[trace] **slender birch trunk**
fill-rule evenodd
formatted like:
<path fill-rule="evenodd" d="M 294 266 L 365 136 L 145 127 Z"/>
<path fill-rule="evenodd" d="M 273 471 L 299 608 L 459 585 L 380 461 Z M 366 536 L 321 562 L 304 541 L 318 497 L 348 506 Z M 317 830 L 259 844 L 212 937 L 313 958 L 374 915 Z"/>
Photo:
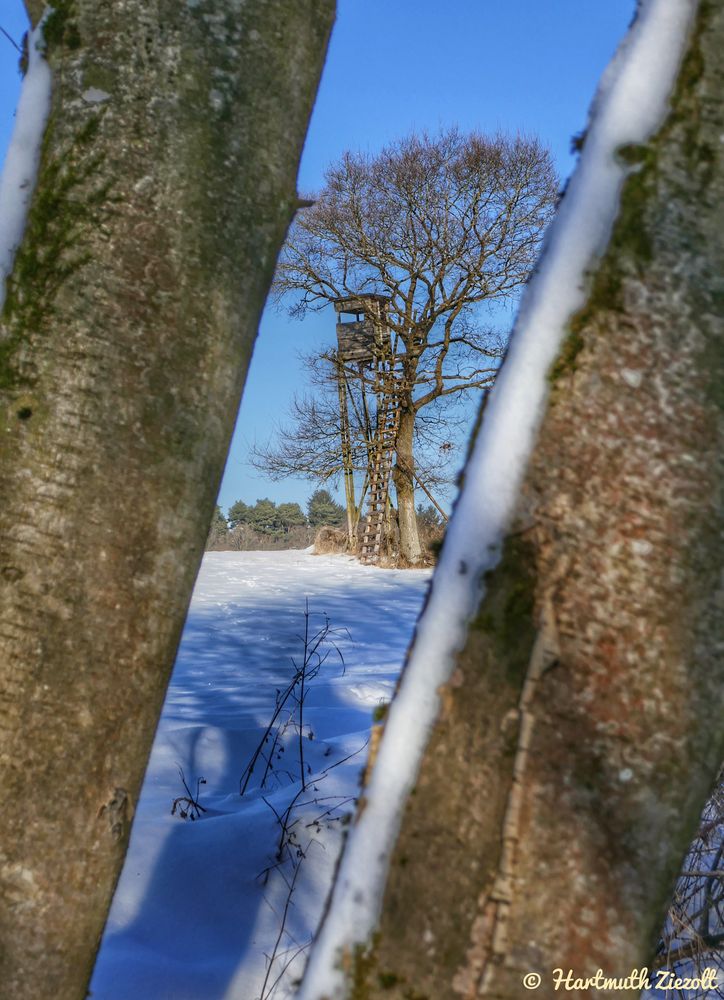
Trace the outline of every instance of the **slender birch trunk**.
<path fill-rule="evenodd" d="M 281 241 L 294 211 L 296 170 L 333 15 L 333 0 L 113 0 L 55 0 L 45 28 L 53 81 L 52 108 L 27 230 L 11 276 L 0 328 L 0 688 L 0 751 L 4 805 L 0 857 L 0 992 L 14 1000 L 83 998 L 114 886 L 124 857 L 132 815 L 208 527 L 259 317 Z M 27 3 L 36 20 L 43 4 Z"/>

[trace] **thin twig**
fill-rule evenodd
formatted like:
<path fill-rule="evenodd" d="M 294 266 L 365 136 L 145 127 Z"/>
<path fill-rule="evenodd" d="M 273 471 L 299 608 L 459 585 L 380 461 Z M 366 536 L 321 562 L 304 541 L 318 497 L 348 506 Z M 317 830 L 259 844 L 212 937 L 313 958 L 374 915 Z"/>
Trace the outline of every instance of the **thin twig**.
<path fill-rule="evenodd" d="M 21 47 L 7 31 L 0 25 L 0 31 L 6 38 L 15 48 L 21 55 L 23 51 Z"/>
<path fill-rule="evenodd" d="M 271 972 L 283 934 L 284 934 L 286 922 L 296 882 L 301 866 L 297 866 L 294 870 L 294 874 L 292 879 L 286 899 L 282 915 L 282 919 L 272 953 L 270 957 L 264 980 L 261 989 L 260 1000 L 268 1000 L 270 994 L 267 990 L 267 986 Z"/>
<path fill-rule="evenodd" d="M 206 779 L 202 777 L 197 778 L 197 783 L 196 796 L 193 795 L 186 781 L 183 770 L 180 765 L 177 765 L 178 770 L 186 795 L 175 798 L 172 805 L 171 815 L 175 815 L 178 808 L 181 817 L 185 820 L 188 814 L 193 822 L 203 813 L 207 811 L 200 803 L 200 786 L 206 783 Z M 179 807 L 184 803 L 188 808 L 185 810 Z"/>
<path fill-rule="evenodd" d="M 279 983 L 286 973 L 289 968 L 300 954 L 309 948 L 312 942 L 310 938 L 310 941 L 303 945 L 300 945 L 289 960 L 284 964 L 279 974 L 272 984 L 268 992 L 267 997 L 271 997 Z M 265 1000 L 264 995 L 259 1000 Z"/>

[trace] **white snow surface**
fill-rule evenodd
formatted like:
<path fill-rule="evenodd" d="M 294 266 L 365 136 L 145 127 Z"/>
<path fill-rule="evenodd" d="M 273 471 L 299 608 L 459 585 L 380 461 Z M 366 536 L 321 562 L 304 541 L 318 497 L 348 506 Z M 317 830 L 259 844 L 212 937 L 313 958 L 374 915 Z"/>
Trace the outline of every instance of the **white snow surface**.
<path fill-rule="evenodd" d="M 465 485 L 450 522 L 443 552 L 398 694 L 392 706 L 366 798 L 366 807 L 350 834 L 342 859 L 330 906 L 307 967 L 297 1000 L 336 1000 L 347 993 L 340 960 L 356 945 L 368 941 L 377 919 L 389 861 L 407 795 L 413 784 L 438 707 L 437 689 L 448 679 L 469 618 L 479 601 L 481 575 L 497 563 L 504 531 L 508 525 L 544 408 L 547 372 L 557 356 L 569 317 L 584 304 L 588 275 L 607 245 L 626 171 L 615 152 L 623 145 L 645 142 L 663 119 L 696 7 L 696 0 L 643 0 L 636 20 L 604 74 L 590 113 L 590 124 L 581 158 L 548 234 L 539 266 L 526 289 L 507 358 L 490 397 L 465 476 Z"/>
<path fill-rule="evenodd" d="M 6 280 L 12 270 L 15 254 L 23 236 L 30 202 L 36 183 L 42 140 L 50 108 L 51 92 L 51 71 L 43 55 L 42 21 L 29 35 L 28 42 L 29 61 L 16 112 L 16 121 L 0 179 L 0 311 L 3 307 L 6 291 Z"/>
<path fill-rule="evenodd" d="M 306 857 L 301 866 L 280 951 L 285 953 L 269 982 L 315 931 L 331 886 L 342 840 L 342 822 L 330 818 L 318 831 L 305 825 L 329 807 L 339 803 L 338 817 L 353 811 L 374 708 L 390 700 L 430 578 L 430 571 L 399 571 L 366 567 L 344 556 L 313 556 L 308 550 L 283 552 L 207 553 L 203 559 L 135 817 L 130 845 L 91 984 L 92 1000 L 256 1000 L 260 995 L 267 963 L 280 927 L 287 887 L 278 873 L 264 883 L 257 877 L 273 860 L 280 832 L 271 807 L 280 814 L 299 790 L 295 738 L 288 739 L 278 767 L 291 770 L 259 789 L 260 767 L 243 798 L 239 794 L 239 779 L 274 710 L 276 691 L 286 686 L 292 673 L 291 656 L 299 663 L 306 600 L 316 626 L 326 613 L 336 633 L 345 668 L 334 650 L 309 688 L 304 714 L 314 738 L 304 738 L 305 758 L 315 776 L 349 755 L 353 756 L 310 785 L 298 828 Z M 177 769 L 180 764 L 193 791 L 198 777 L 206 777 L 199 800 L 207 811 L 195 822 L 170 815 L 172 800 L 183 792 Z M 274 995 L 276 1000 L 289 996 L 307 955 L 300 953 Z"/>

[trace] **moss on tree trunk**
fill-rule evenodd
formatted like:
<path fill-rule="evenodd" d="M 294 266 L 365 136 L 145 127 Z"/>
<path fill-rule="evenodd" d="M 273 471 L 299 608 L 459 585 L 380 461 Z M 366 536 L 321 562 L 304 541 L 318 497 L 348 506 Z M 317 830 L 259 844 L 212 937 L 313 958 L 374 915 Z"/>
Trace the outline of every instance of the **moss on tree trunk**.
<path fill-rule="evenodd" d="M 440 1000 L 486 996 L 509 1000 L 523 996 L 522 976 L 533 971 L 543 976 L 537 997 L 555 997 L 552 969 L 623 977 L 650 962 L 675 877 L 724 753 L 721 720 L 724 707 L 724 592 L 721 573 L 724 401 L 724 169 L 722 79 L 724 72 L 724 10 L 703 2 L 666 123 L 648 145 L 620 151 L 636 167 L 626 185 L 608 253 L 595 274 L 588 303 L 571 325 L 570 337 L 552 374 L 552 394 L 511 533 L 442 701 L 443 708 L 404 817 L 374 948 L 357 964 L 356 998 Z M 638 996 L 631 991 L 597 990 L 596 996 Z"/>
<path fill-rule="evenodd" d="M 198 0 L 125 0 L 112 4 L 57 0 L 46 28 L 54 81 L 53 102 L 28 229 L 10 279 L 0 332 L 0 754 L 5 805 L 0 863 L 0 974 L 3 994 L 15 999 L 82 998 L 126 846 L 131 818 L 207 531 L 258 321 L 281 241 L 295 208 L 295 173 L 333 16 L 333 0 Z"/>

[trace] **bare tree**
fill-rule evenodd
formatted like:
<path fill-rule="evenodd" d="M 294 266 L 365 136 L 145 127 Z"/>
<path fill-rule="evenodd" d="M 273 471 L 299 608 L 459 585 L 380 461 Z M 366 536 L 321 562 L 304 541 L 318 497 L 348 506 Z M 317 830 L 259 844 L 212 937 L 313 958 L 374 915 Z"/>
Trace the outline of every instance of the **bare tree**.
<path fill-rule="evenodd" d="M 400 523 L 401 553 L 410 564 L 418 561 L 421 554 L 415 518 L 414 493 L 415 474 L 414 431 L 418 413 L 432 402 L 491 386 L 497 367 L 497 353 L 481 320 L 481 306 L 514 298 L 531 270 L 556 197 L 557 182 L 548 151 L 535 139 L 462 133 L 452 128 L 435 137 L 414 135 L 389 146 L 376 156 L 349 153 L 327 171 L 325 186 L 312 207 L 299 214 L 287 240 L 273 284 L 277 298 L 290 296 L 290 313 L 300 317 L 341 297 L 370 292 L 389 296 L 391 333 L 401 355 L 400 418 L 394 474 Z"/>
<path fill-rule="evenodd" d="M 666 917 L 653 964 L 655 969 L 673 973 L 667 979 L 700 977 L 713 971 L 717 988 L 711 988 L 706 994 L 710 1000 L 724 996 L 724 768 L 719 775 L 716 788 L 705 808 L 694 840 L 690 847 L 676 881 L 673 900 Z M 685 1000 L 686 992 L 677 990 L 673 994 L 677 1000 Z"/>
<path fill-rule="evenodd" d="M 55 0 L 43 23 L 54 92 L 36 189 L 0 319 L 0 688 L 0 749 L 3 819 L 0 859 L 0 992 L 9 998 L 83 998 L 111 896 L 125 853 L 133 812 L 214 504 L 256 329 L 279 249 L 297 202 L 294 179 L 334 11 L 333 0 L 204 0 L 200 3 L 153 0 L 96 3 Z M 46 6 L 41 0 L 27 0 L 36 23 Z"/>
<path fill-rule="evenodd" d="M 337 484 L 344 478 L 347 513 L 348 544 L 352 552 L 356 549 L 358 527 L 369 485 L 374 460 L 378 418 L 376 398 L 361 374 L 353 369 L 346 371 L 334 350 L 303 357 L 310 391 L 293 397 L 288 410 L 288 420 L 280 425 L 268 441 L 254 444 L 250 451 L 251 464 L 275 481 L 291 476 L 302 477 L 319 484 Z M 453 404 L 458 397 L 447 397 L 443 405 L 428 405 L 415 422 L 414 433 L 416 460 L 414 474 L 416 482 L 429 497 L 431 490 L 445 494 L 452 483 L 462 435 L 467 428 L 468 413 Z"/>

